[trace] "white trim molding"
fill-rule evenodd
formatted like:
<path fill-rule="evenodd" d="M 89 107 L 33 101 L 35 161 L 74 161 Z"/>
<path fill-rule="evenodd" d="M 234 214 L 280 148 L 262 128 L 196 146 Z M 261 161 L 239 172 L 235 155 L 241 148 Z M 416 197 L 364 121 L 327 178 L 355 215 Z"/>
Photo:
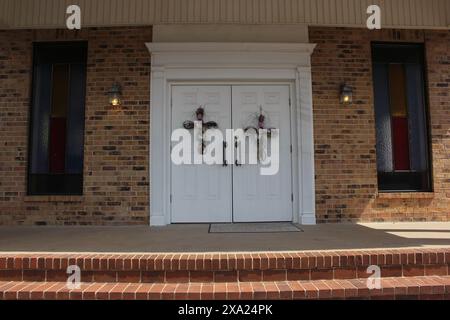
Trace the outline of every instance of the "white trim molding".
<path fill-rule="evenodd" d="M 286 53 L 284 52 L 297 53 L 305 53 L 312 54 L 316 45 L 312 44 L 294 43 L 237 43 L 215 42 L 182 43 L 164 42 L 157 43 L 154 42 L 145 44 L 152 54 L 164 53 L 191 52 L 197 52 L 210 53 L 217 52 L 221 53 L 232 52 L 254 52 L 258 53 L 269 52 Z"/>
<path fill-rule="evenodd" d="M 150 159 L 150 225 L 155 226 L 171 224 L 170 203 L 170 113 L 171 85 L 188 82 L 197 84 L 214 83 L 232 84 L 240 82 L 251 83 L 266 83 L 270 84 L 283 82 L 291 84 L 294 122 L 294 147 L 293 164 L 297 173 L 293 178 L 294 202 L 294 214 L 293 223 L 316 224 L 315 208 L 314 161 L 311 68 L 310 57 L 316 44 L 302 43 L 154 43 L 146 44 L 152 56 L 151 88 Z"/>

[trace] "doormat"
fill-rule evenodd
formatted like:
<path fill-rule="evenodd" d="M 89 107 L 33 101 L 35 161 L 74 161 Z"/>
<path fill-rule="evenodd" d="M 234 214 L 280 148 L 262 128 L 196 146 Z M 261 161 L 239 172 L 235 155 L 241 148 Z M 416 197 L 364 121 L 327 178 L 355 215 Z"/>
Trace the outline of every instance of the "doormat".
<path fill-rule="evenodd" d="M 209 233 L 281 233 L 300 232 L 304 231 L 292 223 L 247 223 L 225 224 L 210 224 Z"/>

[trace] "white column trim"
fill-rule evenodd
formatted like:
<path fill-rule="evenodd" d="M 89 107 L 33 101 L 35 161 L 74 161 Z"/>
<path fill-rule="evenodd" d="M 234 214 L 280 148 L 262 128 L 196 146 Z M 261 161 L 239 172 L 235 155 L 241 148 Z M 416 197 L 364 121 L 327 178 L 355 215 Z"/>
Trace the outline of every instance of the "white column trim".
<path fill-rule="evenodd" d="M 315 176 L 314 153 L 313 111 L 311 66 L 297 67 L 298 88 L 300 92 L 298 102 L 300 113 L 300 129 L 298 140 L 301 144 L 300 148 L 298 149 L 301 154 L 299 165 L 299 172 L 301 172 L 300 184 L 301 196 L 300 206 L 301 218 L 301 223 L 307 225 L 316 224 L 315 205 Z"/>
<path fill-rule="evenodd" d="M 173 84 L 186 82 L 203 84 L 208 83 L 221 83 L 232 84 L 241 82 L 252 83 L 290 83 L 293 93 L 293 110 L 295 115 L 294 138 L 296 153 L 292 158 L 298 174 L 293 177 L 295 195 L 293 221 L 305 224 L 316 224 L 315 213 L 314 162 L 312 90 L 310 56 L 315 48 L 315 44 L 287 43 L 146 43 L 152 56 L 150 106 L 150 226 L 160 226 L 170 224 L 171 220 L 170 207 L 170 139 L 171 129 L 170 112 L 171 108 L 170 104 L 171 88 Z"/>
<path fill-rule="evenodd" d="M 150 111 L 150 173 L 149 182 L 150 180 L 150 225 L 155 226 L 159 226 L 168 224 L 170 220 L 167 220 L 168 205 L 170 205 L 170 189 L 168 192 L 168 180 L 165 173 L 167 170 L 166 157 L 160 156 L 166 152 L 165 144 L 161 141 L 165 135 L 164 124 L 167 120 L 165 89 L 165 84 L 166 80 L 164 67 L 156 65 L 152 56 L 151 80 Z M 152 121 L 157 118 L 159 121 Z"/>

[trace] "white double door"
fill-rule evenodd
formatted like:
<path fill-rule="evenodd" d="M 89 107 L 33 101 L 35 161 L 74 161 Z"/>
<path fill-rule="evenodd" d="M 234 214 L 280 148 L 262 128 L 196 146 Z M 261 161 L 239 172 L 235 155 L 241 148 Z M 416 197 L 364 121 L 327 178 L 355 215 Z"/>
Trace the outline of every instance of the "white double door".
<path fill-rule="evenodd" d="M 290 94 L 290 86 L 284 85 L 183 86 L 172 86 L 172 130 L 183 128 L 183 123 L 187 120 L 195 120 L 195 110 L 203 105 L 205 111 L 204 122 L 215 121 L 225 138 L 227 129 L 243 129 L 257 126 L 260 112 L 265 116 L 265 127 L 279 129 L 279 159 L 278 172 L 273 175 L 262 175 L 260 168 L 268 166 L 260 164 L 248 164 L 236 165 L 235 159 L 227 165 L 188 164 L 176 165 L 172 162 L 171 179 L 171 219 L 173 223 L 252 222 L 265 222 L 292 221 L 291 133 L 289 100 Z M 200 142 L 192 138 L 192 152 L 202 157 Z M 234 143 L 228 143 L 224 148 L 232 148 L 236 147 Z M 272 145 L 269 138 L 267 145 Z"/>

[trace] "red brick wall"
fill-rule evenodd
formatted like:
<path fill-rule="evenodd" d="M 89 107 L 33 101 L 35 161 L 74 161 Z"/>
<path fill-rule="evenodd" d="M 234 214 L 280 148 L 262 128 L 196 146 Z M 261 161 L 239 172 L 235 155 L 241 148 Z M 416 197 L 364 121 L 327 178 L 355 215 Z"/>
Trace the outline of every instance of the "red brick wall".
<path fill-rule="evenodd" d="M 141 28 L 87 28 L 77 32 L 62 30 L 34 30 L 0 31 L 0 205 L 0 225 L 41 224 L 62 225 L 80 224 L 112 225 L 117 224 L 149 224 L 149 183 L 148 179 L 149 167 L 149 130 L 150 56 L 144 43 L 151 41 L 151 27 Z M 32 41 L 58 41 L 61 40 L 88 40 L 87 88 L 85 134 L 84 193 L 83 197 L 30 197 L 26 195 L 27 149 L 28 141 L 28 118 L 31 90 L 32 56 Z M 123 86 L 123 112 L 115 112 L 109 108 L 105 93 L 115 80 Z"/>
<path fill-rule="evenodd" d="M 315 146 L 317 217 L 319 222 L 376 221 L 437 221 L 450 220 L 450 46 L 450 31 L 387 30 L 371 31 L 364 29 L 332 28 L 312 27 L 310 31 L 310 42 L 318 44 L 312 58 Z M 434 192 L 432 195 L 420 194 L 377 195 L 376 142 L 374 115 L 371 58 L 371 41 L 401 41 L 426 43 L 427 68 L 432 147 Z M 354 87 L 354 103 L 351 107 L 339 105 L 339 87 L 344 81 Z"/>

